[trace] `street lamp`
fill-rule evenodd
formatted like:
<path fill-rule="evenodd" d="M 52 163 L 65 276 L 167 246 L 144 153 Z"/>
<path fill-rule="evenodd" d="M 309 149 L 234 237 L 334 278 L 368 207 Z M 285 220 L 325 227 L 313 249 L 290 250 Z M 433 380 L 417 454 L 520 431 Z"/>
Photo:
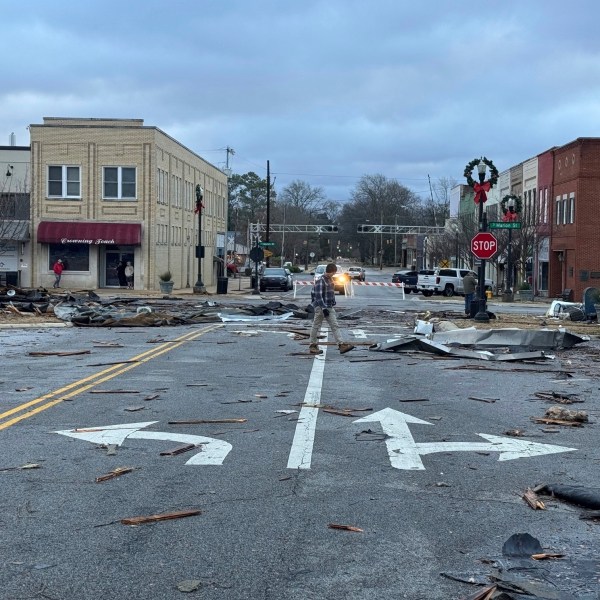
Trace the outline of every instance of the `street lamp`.
<path fill-rule="evenodd" d="M 198 260 L 198 278 L 193 288 L 193 294 L 202 294 L 206 293 L 206 289 L 202 281 L 202 261 L 204 257 L 204 248 L 202 245 L 202 210 L 204 207 L 203 202 L 202 204 L 204 191 L 201 185 L 197 184 L 195 189 L 196 197 L 196 206 L 195 211 L 198 215 L 198 244 L 196 248 L 196 256 Z"/>
<path fill-rule="evenodd" d="M 480 263 L 478 280 L 479 288 L 479 296 L 478 311 L 474 318 L 475 321 L 482 322 L 489 322 L 489 317 L 486 310 L 485 279 L 485 259 L 480 259 Z M 479 231 L 483 232 L 487 231 L 487 216 L 483 209 L 485 195 L 479 198 Z M 479 185 L 484 186 L 487 164 L 481 159 L 477 166 Z"/>

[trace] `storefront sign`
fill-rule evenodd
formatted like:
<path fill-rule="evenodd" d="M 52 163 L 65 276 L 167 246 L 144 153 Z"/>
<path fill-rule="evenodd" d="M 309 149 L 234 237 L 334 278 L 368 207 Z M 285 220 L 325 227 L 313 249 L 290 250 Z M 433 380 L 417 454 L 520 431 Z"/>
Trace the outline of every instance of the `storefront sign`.
<path fill-rule="evenodd" d="M 100 238 L 92 240 L 90 239 L 75 239 L 61 238 L 60 243 L 65 244 L 78 244 L 101 245 L 115 245 L 115 239 L 102 239 Z"/>

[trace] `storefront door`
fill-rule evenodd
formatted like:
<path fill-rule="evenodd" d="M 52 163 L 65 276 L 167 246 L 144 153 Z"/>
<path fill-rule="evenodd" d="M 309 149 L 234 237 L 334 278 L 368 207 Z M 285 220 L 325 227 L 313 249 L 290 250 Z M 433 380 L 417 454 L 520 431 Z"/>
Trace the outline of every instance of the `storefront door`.
<path fill-rule="evenodd" d="M 102 287 L 120 287 L 117 271 L 117 267 L 120 261 L 123 261 L 125 265 L 129 260 L 135 269 L 134 258 L 134 249 L 129 246 L 111 246 L 110 248 L 106 248 L 104 252 L 104 259 L 102 262 L 103 276 L 101 284 Z"/>

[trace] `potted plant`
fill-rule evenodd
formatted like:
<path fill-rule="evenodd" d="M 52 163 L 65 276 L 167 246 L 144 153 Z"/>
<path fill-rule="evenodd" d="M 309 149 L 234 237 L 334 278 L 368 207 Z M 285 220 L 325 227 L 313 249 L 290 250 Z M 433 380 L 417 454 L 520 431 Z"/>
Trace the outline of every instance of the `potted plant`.
<path fill-rule="evenodd" d="M 161 292 L 165 294 L 170 294 L 173 289 L 174 283 L 172 280 L 172 273 L 168 270 L 159 275 L 159 284 Z"/>
<path fill-rule="evenodd" d="M 521 282 L 518 287 L 518 293 L 519 297 L 522 301 L 533 300 L 533 291 L 530 284 L 526 282 Z"/>

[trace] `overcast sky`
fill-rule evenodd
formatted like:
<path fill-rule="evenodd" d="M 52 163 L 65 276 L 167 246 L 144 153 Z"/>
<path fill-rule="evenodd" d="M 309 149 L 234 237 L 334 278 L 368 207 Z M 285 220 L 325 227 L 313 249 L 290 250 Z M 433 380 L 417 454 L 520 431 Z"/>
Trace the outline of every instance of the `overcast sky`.
<path fill-rule="evenodd" d="M 460 0 L 168 0 L 29 0 L 2 4 L 3 52 L 0 98 L 0 145 L 7 145 L 10 133 L 15 132 L 18 145 L 29 145 L 28 125 L 48 117 L 139 118 L 159 128 L 219 167 L 225 167 L 227 145 L 236 151 L 229 164 L 236 174 L 254 171 L 264 178 L 268 159 L 277 191 L 296 178 L 324 188 L 329 200 L 345 201 L 361 175 L 378 173 L 395 180 L 424 196 L 429 195 L 428 179 L 453 178 L 462 184 L 464 165 L 485 154 L 500 171 L 577 137 L 600 136 L 600 2 L 596 0 L 514 0 L 468 2 Z"/>

